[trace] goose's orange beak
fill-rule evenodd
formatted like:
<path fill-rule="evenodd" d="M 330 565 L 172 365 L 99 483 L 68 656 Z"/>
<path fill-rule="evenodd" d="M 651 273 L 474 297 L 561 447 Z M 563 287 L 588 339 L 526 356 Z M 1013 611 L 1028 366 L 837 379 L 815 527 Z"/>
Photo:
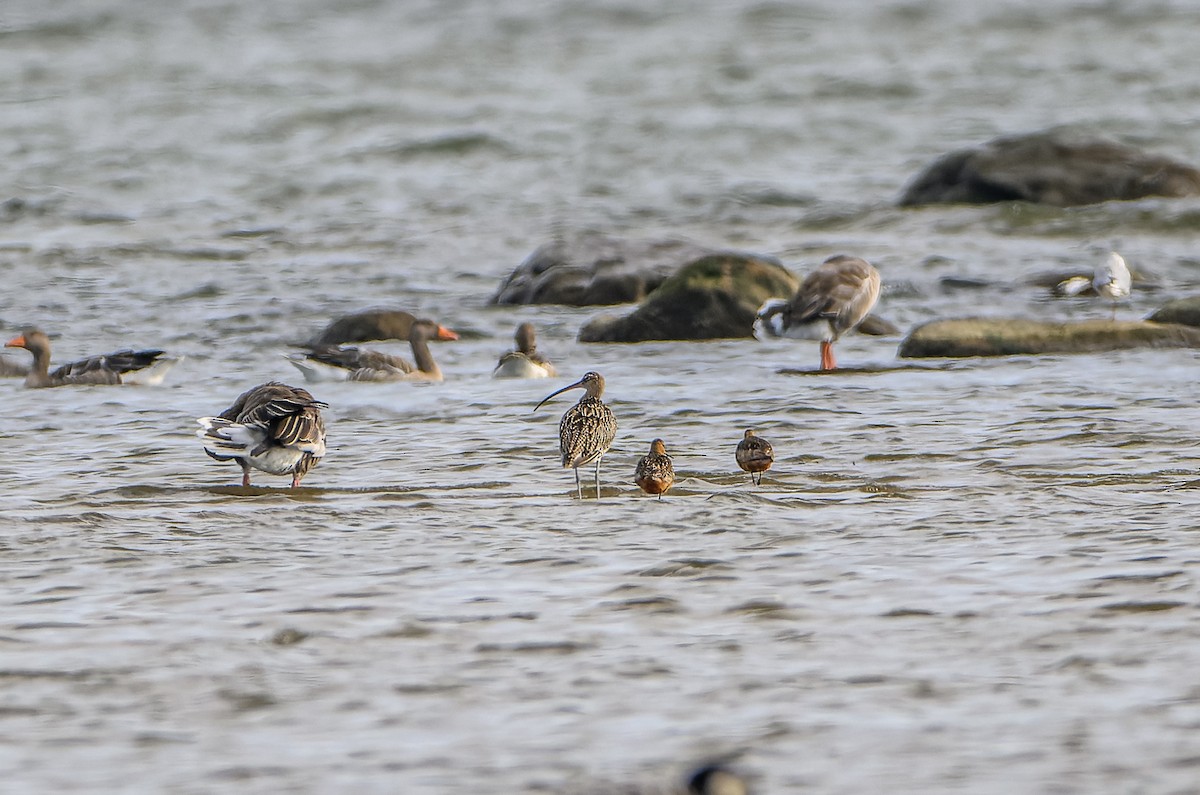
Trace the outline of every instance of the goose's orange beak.
<path fill-rule="evenodd" d="M 443 326 L 439 325 L 437 328 L 436 336 L 436 340 L 447 341 L 459 340 L 459 335 L 453 331 Z"/>
<path fill-rule="evenodd" d="M 5 343 L 5 347 L 12 347 L 23 348 L 27 344 L 23 334 L 17 336 Z"/>

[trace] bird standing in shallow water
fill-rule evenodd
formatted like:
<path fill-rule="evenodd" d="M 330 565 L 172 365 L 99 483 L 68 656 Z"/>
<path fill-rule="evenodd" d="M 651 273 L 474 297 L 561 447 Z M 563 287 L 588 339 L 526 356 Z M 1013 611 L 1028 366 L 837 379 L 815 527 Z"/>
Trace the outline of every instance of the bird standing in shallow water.
<path fill-rule="evenodd" d="M 655 439 L 651 444 L 649 453 L 640 459 L 635 470 L 635 482 L 646 494 L 657 495 L 660 500 L 663 494 L 670 488 L 674 481 L 674 472 L 671 458 L 666 452 L 663 440 Z"/>
<path fill-rule="evenodd" d="M 605 383 L 603 377 L 595 372 L 588 372 L 579 381 L 557 390 L 546 397 L 535 407 L 535 411 L 552 398 L 570 389 L 583 388 L 586 394 L 562 416 L 559 427 L 560 447 L 563 468 L 574 468 L 578 497 L 582 500 L 582 490 L 578 468 L 594 461 L 596 465 L 595 474 L 596 498 L 600 498 L 600 482 L 599 473 L 602 456 L 609 450 L 615 437 L 617 425 L 614 413 L 601 399 Z"/>
<path fill-rule="evenodd" d="M 741 469 L 750 473 L 754 485 L 761 485 L 762 473 L 771 468 L 774 459 L 772 445 L 766 440 L 755 435 L 753 430 L 747 429 L 742 440 L 738 444 L 736 450 L 736 460 Z"/>
<path fill-rule="evenodd" d="M 315 400 L 308 391 L 278 382 L 269 382 L 253 388 L 239 396 L 231 407 L 216 417 L 207 417 L 196 420 L 203 428 L 196 432 L 209 456 L 219 461 L 236 460 L 243 470 L 242 487 L 250 487 L 250 471 L 252 467 L 274 475 L 293 474 L 292 488 L 297 487 L 305 474 L 315 466 L 326 451 L 326 430 L 320 410 L 329 407 L 325 403 Z"/>
<path fill-rule="evenodd" d="M 821 370 L 834 370 L 837 366 L 832 347 L 841 334 L 858 326 L 866 317 L 877 302 L 880 290 L 880 276 L 877 270 L 864 259 L 843 255 L 835 255 L 827 259 L 815 270 L 806 276 L 791 301 L 785 304 L 768 302 L 761 311 L 758 320 L 762 323 L 772 325 L 774 336 L 807 336 L 807 327 L 822 321 L 827 322 L 827 331 L 821 339 Z"/>
<path fill-rule="evenodd" d="M 1117 302 L 1120 298 L 1129 296 L 1131 292 L 1132 281 L 1131 274 L 1123 257 L 1116 252 L 1111 252 L 1104 265 L 1098 266 L 1095 270 L 1092 282 L 1093 289 L 1101 296 L 1109 298 L 1112 302 L 1112 320 L 1116 321 Z"/>

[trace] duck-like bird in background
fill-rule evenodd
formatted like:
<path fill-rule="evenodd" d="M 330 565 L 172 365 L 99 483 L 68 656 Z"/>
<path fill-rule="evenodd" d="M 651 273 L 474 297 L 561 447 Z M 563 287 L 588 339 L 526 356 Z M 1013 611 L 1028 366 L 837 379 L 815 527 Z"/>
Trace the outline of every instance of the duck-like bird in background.
<path fill-rule="evenodd" d="M 50 371 L 51 347 L 49 337 L 39 329 L 29 328 L 7 342 L 4 346 L 27 349 L 33 356 L 33 364 L 24 382 L 26 387 L 37 388 L 77 385 L 109 385 L 128 384 L 159 385 L 166 374 L 182 357 L 167 357 L 164 351 L 155 349 L 137 350 L 125 349 L 72 362 Z"/>
<path fill-rule="evenodd" d="M 501 356 L 492 374 L 492 378 L 538 378 L 553 377 L 557 374 L 551 363 L 537 351 L 535 326 L 529 322 L 523 322 L 517 328 L 513 338 L 517 347 Z"/>
<path fill-rule="evenodd" d="M 400 381 L 443 381 L 443 375 L 429 348 L 428 340 L 458 340 L 458 334 L 431 320 L 423 319 L 414 321 L 409 328 L 408 337 L 415 365 L 402 358 L 377 351 L 355 347 L 317 346 L 306 353 L 290 354 L 287 359 L 304 375 L 307 382 L 356 381 L 387 382 Z"/>

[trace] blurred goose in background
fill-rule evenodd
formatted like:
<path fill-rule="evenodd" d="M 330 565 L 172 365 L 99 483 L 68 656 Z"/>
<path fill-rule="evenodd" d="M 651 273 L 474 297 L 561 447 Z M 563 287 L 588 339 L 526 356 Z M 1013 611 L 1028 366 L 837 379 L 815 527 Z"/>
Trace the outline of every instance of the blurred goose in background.
<path fill-rule="evenodd" d="M 25 380 L 25 387 L 38 388 L 72 385 L 109 385 L 126 384 L 159 385 L 167 373 L 182 357 L 167 357 L 164 351 L 155 349 L 137 350 L 125 349 L 72 362 L 50 371 L 51 347 L 49 337 L 39 329 L 30 328 L 5 343 L 5 347 L 23 348 L 33 354 L 33 362 Z"/>
<path fill-rule="evenodd" d="M 867 316 L 878 300 L 881 282 L 879 272 L 863 258 L 835 254 L 827 259 L 815 270 L 805 277 L 793 298 L 786 302 L 776 299 L 769 300 L 760 308 L 756 321 L 756 335 L 763 333 L 774 336 L 810 339 L 818 332 L 821 340 L 821 370 L 834 370 L 837 366 L 832 347 L 840 335 L 858 326 Z"/>
<path fill-rule="evenodd" d="M 290 354 L 287 359 L 311 382 L 352 381 L 387 382 L 412 380 L 443 381 L 443 375 L 428 346 L 429 339 L 458 340 L 457 334 L 431 320 L 423 319 L 412 323 L 407 335 L 416 365 L 400 357 L 376 351 L 352 347 L 318 346 L 306 353 Z"/>
<path fill-rule="evenodd" d="M 502 355 L 492 375 L 493 378 L 543 378 L 556 376 L 556 372 L 552 364 L 536 350 L 536 334 L 534 325 L 529 322 L 523 322 L 517 327 L 514 337 L 516 348 Z"/>
<path fill-rule="evenodd" d="M 243 471 L 242 487 L 250 487 L 250 468 L 276 475 L 292 474 L 292 488 L 296 488 L 305 474 L 315 467 L 326 451 L 326 429 L 320 411 L 328 405 L 315 399 L 308 391 L 278 382 L 267 382 L 242 393 L 230 407 L 217 416 L 197 419 L 202 429 L 196 432 L 209 456 L 219 461 L 236 460 Z"/>

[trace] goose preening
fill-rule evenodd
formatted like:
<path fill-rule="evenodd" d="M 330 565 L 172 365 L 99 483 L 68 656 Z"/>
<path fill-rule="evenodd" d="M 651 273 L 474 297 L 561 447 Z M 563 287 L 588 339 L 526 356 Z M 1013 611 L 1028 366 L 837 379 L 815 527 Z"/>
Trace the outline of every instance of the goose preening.
<path fill-rule="evenodd" d="M 753 430 L 746 429 L 743 438 L 738 444 L 735 453 L 736 460 L 740 468 L 751 474 L 752 482 L 756 485 L 761 485 L 762 473 L 770 469 L 773 464 L 774 457 L 771 443 L 755 434 Z"/>
<path fill-rule="evenodd" d="M 595 474 L 596 498 L 600 498 L 600 480 L 599 475 L 601 459 L 610 448 L 615 437 L 617 425 L 614 413 L 602 400 L 605 383 L 603 377 L 595 372 L 588 372 L 578 381 L 553 392 L 534 407 L 535 411 L 556 395 L 575 388 L 585 389 L 585 393 L 576 404 L 565 412 L 560 422 L 559 433 L 562 468 L 574 468 L 578 498 L 583 499 L 578 468 L 594 461 L 596 465 Z"/>
<path fill-rule="evenodd" d="M 880 276 L 877 270 L 862 258 L 836 254 L 825 260 L 818 268 L 807 275 L 790 301 L 770 300 L 759 309 L 755 327 L 760 330 L 769 329 L 769 335 L 811 339 L 816 331 L 821 331 L 821 370 L 831 370 L 837 367 L 832 346 L 842 334 L 857 327 L 866 317 L 877 302 L 880 290 Z"/>
<path fill-rule="evenodd" d="M 492 374 L 493 378 L 538 378 L 553 377 L 557 374 L 551 363 L 536 350 L 536 335 L 534 325 L 529 322 L 524 322 L 517 327 L 514 337 L 516 348 L 502 355 Z"/>
<path fill-rule="evenodd" d="M 376 351 L 354 347 L 318 346 L 305 353 L 290 354 L 287 358 L 304 376 L 308 382 L 351 381 L 385 382 L 404 381 L 443 381 L 443 375 L 429 348 L 429 340 L 458 340 L 458 334 L 431 320 L 423 319 L 414 321 L 409 328 L 408 337 L 415 364 L 400 357 Z"/>
<path fill-rule="evenodd" d="M 315 399 L 307 390 L 272 381 L 255 387 L 240 395 L 231 406 L 216 417 L 206 417 L 196 420 L 202 427 L 197 433 L 207 454 L 219 461 L 236 460 L 243 471 L 242 487 L 250 487 L 250 468 L 276 475 L 292 474 L 292 488 L 296 488 L 306 473 L 316 466 L 326 450 L 326 429 L 320 411 L 328 405 Z"/>
<path fill-rule="evenodd" d="M 159 385 L 168 371 L 183 357 L 167 357 L 164 351 L 155 349 L 139 350 L 125 349 L 68 363 L 50 371 L 51 345 L 48 336 L 40 330 L 31 328 L 5 343 L 5 347 L 23 348 L 33 354 L 33 362 L 25 380 L 25 386 L 32 388 L 54 387 L 70 385 L 107 385 L 128 384 Z"/>
<path fill-rule="evenodd" d="M 656 439 L 651 442 L 649 453 L 639 460 L 635 472 L 635 482 L 644 493 L 657 496 L 661 500 L 663 494 L 670 488 L 674 481 L 674 471 L 671 457 L 667 453 L 662 439 Z"/>

